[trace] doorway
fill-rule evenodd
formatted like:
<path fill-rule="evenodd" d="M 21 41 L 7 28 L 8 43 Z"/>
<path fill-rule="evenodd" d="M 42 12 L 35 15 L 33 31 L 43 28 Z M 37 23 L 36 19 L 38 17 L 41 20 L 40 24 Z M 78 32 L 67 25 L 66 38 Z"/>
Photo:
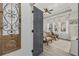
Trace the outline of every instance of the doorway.
<path fill-rule="evenodd" d="M 51 6 L 50 7 L 56 4 L 51 4 L 53 3 L 49 4 L 38 4 L 39 6 L 38 7 L 45 10 L 43 10 L 43 14 L 44 12 L 43 16 L 44 16 L 46 11 L 46 15 L 47 17 L 43 17 L 43 48 L 43 54 L 40 55 L 51 56 L 71 56 L 75 54 L 78 55 L 77 52 L 78 48 L 77 50 L 78 46 L 77 48 L 77 37 L 78 39 L 77 35 L 78 31 L 77 30 L 78 28 L 77 23 L 78 25 L 77 20 L 78 19 L 73 20 L 74 19 L 70 16 L 74 14 L 72 11 L 72 10 L 76 9 L 77 10 L 77 8 L 72 8 L 71 6 L 73 6 L 77 7 L 77 4 L 57 4 L 56 3 L 57 7 L 55 5 L 56 9 L 56 13 L 54 12 L 56 14 L 53 14 L 53 11 L 49 11 L 52 13 L 47 12 L 48 9 L 48 11 L 51 10 L 47 8 L 45 9 L 44 9 L 47 5 L 47 7 Z M 70 6 L 71 8 L 66 9 L 68 10 L 64 10 L 62 9 L 63 7 L 61 5 L 65 5 L 65 8 L 67 8 L 67 6 Z M 60 11 L 56 8 L 60 7 L 61 6 L 61 11 Z M 76 49 L 76 51 L 73 47 L 75 44 Z M 77 18 L 76 15 L 73 16 L 74 17 L 75 16 Z M 75 11 L 76 12 L 78 13 L 78 11 Z M 71 19 L 69 18 L 72 18 L 72 21 Z M 39 29 L 38 26 L 37 28 Z M 41 37 L 36 37 L 39 38 Z M 33 43 L 36 45 L 34 42 Z M 37 26 L 36 24 L 35 26 Z M 38 33 L 37 31 L 36 33 Z M 42 7 L 44 8 L 41 8 Z M 73 52 L 74 51 L 76 52 Z"/>

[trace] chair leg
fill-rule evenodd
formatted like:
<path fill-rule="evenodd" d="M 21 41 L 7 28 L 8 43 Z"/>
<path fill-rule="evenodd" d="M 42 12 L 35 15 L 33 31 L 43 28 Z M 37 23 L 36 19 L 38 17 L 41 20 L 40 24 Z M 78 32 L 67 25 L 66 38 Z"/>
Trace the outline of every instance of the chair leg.
<path fill-rule="evenodd" d="M 52 44 L 52 39 L 51 42 Z"/>
<path fill-rule="evenodd" d="M 50 45 L 48 43 L 47 41 L 47 45 Z"/>

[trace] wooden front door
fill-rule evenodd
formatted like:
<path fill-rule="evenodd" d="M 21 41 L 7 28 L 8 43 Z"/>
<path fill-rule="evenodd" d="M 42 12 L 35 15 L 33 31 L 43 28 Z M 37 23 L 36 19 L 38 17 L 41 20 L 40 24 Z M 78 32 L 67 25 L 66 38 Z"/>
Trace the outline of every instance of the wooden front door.
<path fill-rule="evenodd" d="M 2 43 L 1 45 L 2 41 L 1 37 L 2 35 L 2 28 L 3 24 L 2 26 L 3 21 L 2 23 L 3 19 L 3 6 L 2 8 L 3 4 L 1 2 L 0 4 L 0 56 L 2 53 L 2 45 L 1 47 Z"/>
<path fill-rule="evenodd" d="M 11 3 L 2 3 L 4 4 L 0 3 L 0 55 L 2 55 L 13 51 L 21 48 L 21 31 L 20 33 L 21 25 L 20 27 L 21 22 L 20 15 L 19 16 L 20 12 L 20 7 L 19 9 L 20 5 L 21 4 Z"/>

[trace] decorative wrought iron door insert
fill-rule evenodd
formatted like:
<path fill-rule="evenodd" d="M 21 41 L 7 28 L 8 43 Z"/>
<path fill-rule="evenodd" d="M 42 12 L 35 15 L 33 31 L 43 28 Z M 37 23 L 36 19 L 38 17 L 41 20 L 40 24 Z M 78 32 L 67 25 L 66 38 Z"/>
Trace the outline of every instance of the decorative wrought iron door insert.
<path fill-rule="evenodd" d="M 1 52 L 2 50 L 1 55 L 8 53 L 17 49 L 20 49 L 21 44 L 20 40 L 21 42 L 21 34 L 20 30 L 21 26 L 20 27 L 21 22 L 19 21 L 21 21 L 20 17 L 19 13 L 20 15 L 20 4 L 14 3 L 4 3 L 3 6 L 3 11 L 2 9 L 3 13 L 3 16 L 1 20 L 2 22 L 0 24 L 1 24 L 1 28 L 3 29 L 0 30 L 1 36 L 0 35 L 1 43 Z"/>

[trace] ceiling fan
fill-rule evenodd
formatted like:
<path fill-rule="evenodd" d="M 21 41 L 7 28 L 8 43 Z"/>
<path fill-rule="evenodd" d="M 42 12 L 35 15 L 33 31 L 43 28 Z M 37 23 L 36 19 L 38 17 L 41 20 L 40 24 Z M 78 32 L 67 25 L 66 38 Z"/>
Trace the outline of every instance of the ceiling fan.
<path fill-rule="evenodd" d="M 54 10 L 52 9 L 48 10 L 47 8 L 44 8 L 44 13 L 46 13 L 53 14 L 50 12 Z"/>

